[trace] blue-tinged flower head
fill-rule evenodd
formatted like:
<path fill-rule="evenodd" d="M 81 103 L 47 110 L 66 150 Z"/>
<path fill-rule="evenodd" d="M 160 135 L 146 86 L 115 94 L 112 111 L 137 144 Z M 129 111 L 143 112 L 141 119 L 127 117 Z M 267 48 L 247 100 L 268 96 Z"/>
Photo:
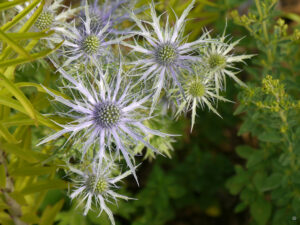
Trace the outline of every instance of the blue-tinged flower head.
<path fill-rule="evenodd" d="M 89 7 L 89 12 L 91 21 L 91 25 L 90 25 L 92 30 L 96 30 L 100 28 L 98 27 L 103 27 L 107 24 L 109 24 L 108 31 L 110 34 L 115 35 L 123 34 L 128 33 L 130 29 L 125 29 L 119 30 L 115 27 L 125 21 L 130 19 L 130 14 L 126 11 L 125 11 L 124 7 L 128 7 L 128 6 L 130 2 L 129 0 L 106 0 L 101 4 L 100 5 L 98 0 L 95 0 Z M 82 1 L 82 4 L 85 5 L 87 1 Z M 136 10 L 136 12 L 142 11 L 141 10 L 141 9 Z M 85 18 L 85 15 L 83 15 L 83 18 Z"/>
<path fill-rule="evenodd" d="M 63 50 L 62 55 L 64 55 L 66 59 L 63 66 L 67 66 L 73 62 L 76 62 L 85 64 L 90 62 L 97 63 L 94 61 L 98 61 L 100 56 L 109 56 L 112 54 L 111 49 L 111 45 L 116 44 L 130 36 L 123 36 L 116 38 L 111 38 L 110 33 L 110 21 L 106 21 L 106 24 L 103 24 L 103 26 L 92 27 L 92 20 L 90 14 L 89 6 L 86 1 L 85 10 L 84 9 L 85 14 L 84 17 L 80 18 L 81 25 L 76 25 L 75 19 L 69 29 L 65 33 L 65 40 L 63 44 Z"/>
<path fill-rule="evenodd" d="M 157 16 L 154 6 L 154 3 L 150 4 L 152 22 L 142 21 L 132 14 L 133 19 L 140 30 L 132 32 L 136 35 L 142 36 L 145 40 L 146 44 L 142 46 L 137 43 L 133 45 L 126 43 L 122 44 L 131 48 L 132 48 L 133 52 L 137 52 L 142 54 L 141 59 L 133 63 L 138 69 L 142 69 L 144 72 L 140 79 L 145 81 L 151 79 L 153 83 L 153 87 L 154 91 L 153 100 L 151 111 L 153 111 L 154 107 L 158 101 L 162 89 L 168 90 L 172 86 L 179 87 L 183 93 L 180 77 L 182 70 L 190 70 L 192 64 L 196 62 L 200 63 L 201 57 L 193 54 L 200 44 L 204 44 L 210 41 L 205 39 L 207 35 L 205 34 L 196 41 L 188 43 L 186 41 L 186 37 L 183 36 L 185 23 L 186 18 L 190 11 L 193 7 L 194 0 L 184 11 L 180 18 L 178 18 L 174 26 L 170 26 L 168 16 L 167 18 L 165 26 L 161 28 L 160 21 L 161 16 Z"/>
<path fill-rule="evenodd" d="M 112 171 L 116 169 L 114 164 L 111 162 L 107 163 L 103 161 L 95 161 L 88 165 L 88 169 L 82 170 L 82 171 L 72 167 L 70 167 L 71 172 L 73 173 L 75 178 L 73 180 L 74 185 L 73 187 L 73 191 L 70 195 L 71 199 L 79 198 L 79 207 L 84 201 L 85 203 L 84 215 L 87 215 L 88 211 L 92 209 L 92 203 L 94 202 L 96 207 L 99 212 L 99 217 L 104 210 L 108 216 L 112 225 L 115 225 L 114 217 L 112 212 L 106 204 L 107 202 L 111 203 L 113 199 L 117 203 L 118 199 L 130 200 L 131 198 L 117 193 L 115 190 L 119 188 L 116 184 L 123 179 L 131 174 L 131 170 L 119 175 L 120 176 L 113 176 Z"/>
<path fill-rule="evenodd" d="M 231 43 L 226 40 L 225 29 L 221 37 L 217 39 L 219 41 L 215 42 L 209 43 L 209 45 L 204 48 L 200 47 L 200 50 L 203 55 L 203 61 L 206 67 L 209 71 L 214 81 L 217 94 L 221 90 L 225 90 L 226 86 L 225 84 L 227 75 L 240 85 L 242 86 L 246 86 L 236 75 L 240 70 L 235 67 L 235 63 L 242 62 L 246 59 L 253 57 L 255 55 L 235 55 L 231 53 L 234 48 L 240 41 L 240 40 Z"/>
<path fill-rule="evenodd" d="M 221 117 L 213 105 L 215 103 L 219 100 L 226 101 L 230 101 L 216 93 L 213 80 L 211 80 L 206 71 L 202 66 L 194 66 L 194 72 L 186 75 L 184 80 L 183 87 L 185 93 L 185 97 L 179 96 L 178 98 L 180 103 L 178 107 L 178 110 L 175 116 L 179 116 L 181 113 L 185 113 L 192 110 L 191 131 L 192 131 L 195 121 L 197 107 L 199 106 L 203 109 L 206 105 L 210 111 L 212 111 L 216 114 Z"/>
<path fill-rule="evenodd" d="M 134 154 L 131 148 L 140 142 L 153 151 L 157 152 L 159 151 L 150 144 L 144 139 L 149 135 L 156 135 L 164 137 L 168 135 L 149 128 L 142 123 L 148 119 L 146 107 L 145 109 L 144 105 L 149 100 L 150 96 L 145 96 L 141 93 L 133 93 L 133 86 L 126 81 L 121 65 L 116 75 L 114 70 L 107 69 L 105 73 L 98 67 L 92 72 L 88 71 L 86 76 L 79 74 L 74 78 L 61 68 L 58 68 L 62 75 L 70 84 L 64 87 L 73 93 L 70 99 L 66 99 L 48 90 L 47 91 L 57 101 L 68 107 L 70 110 L 66 112 L 59 112 L 59 114 L 73 119 L 72 122 L 65 124 L 59 124 L 62 128 L 62 130 L 44 139 L 40 144 L 54 140 L 63 135 L 69 133 L 70 135 L 69 139 L 74 138 L 76 143 L 80 143 L 83 145 L 82 150 L 82 157 L 84 157 L 88 150 L 92 148 L 97 150 L 97 158 L 104 159 L 108 158 L 104 155 L 110 155 L 113 158 L 122 155 L 136 178 L 134 170 Z M 109 151 L 109 154 L 104 153 Z"/>

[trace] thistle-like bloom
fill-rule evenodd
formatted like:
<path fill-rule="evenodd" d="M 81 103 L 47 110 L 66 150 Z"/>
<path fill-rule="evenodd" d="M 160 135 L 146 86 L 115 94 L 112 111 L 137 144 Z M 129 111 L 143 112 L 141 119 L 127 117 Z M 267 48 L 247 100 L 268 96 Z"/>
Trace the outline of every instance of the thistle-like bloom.
<path fill-rule="evenodd" d="M 165 27 L 161 27 L 160 22 L 160 15 L 158 18 L 154 7 L 154 3 L 150 4 L 152 22 L 141 21 L 132 13 L 132 17 L 141 31 L 135 31 L 134 34 L 144 37 L 146 44 L 143 48 L 140 44 L 131 45 L 126 43 L 123 44 L 133 49 L 133 52 L 137 52 L 142 53 L 141 59 L 133 63 L 137 68 L 145 70 L 140 80 L 148 80 L 154 77 L 153 85 L 154 93 L 151 111 L 153 111 L 155 105 L 158 101 L 163 87 L 166 91 L 171 85 L 179 87 L 183 93 L 180 81 L 179 80 L 179 76 L 183 70 L 189 70 L 193 62 L 201 60 L 200 56 L 194 56 L 190 55 L 199 47 L 199 44 L 203 44 L 209 42 L 209 41 L 205 39 L 206 34 L 205 34 L 197 40 L 190 43 L 185 43 L 186 39 L 183 35 L 184 31 L 185 20 L 191 9 L 193 8 L 194 1 L 186 8 L 180 18 L 178 19 L 172 28 L 169 24 L 169 19 L 167 18 Z M 141 23 L 144 22 L 149 25 L 153 32 L 150 32 L 148 28 Z"/>
<path fill-rule="evenodd" d="M 91 21 L 91 25 L 90 25 L 92 30 L 96 30 L 100 28 L 98 27 L 103 27 L 107 24 L 109 24 L 108 31 L 110 34 L 115 35 L 126 34 L 132 29 L 126 29 L 118 30 L 114 27 L 121 23 L 125 21 L 130 19 L 130 15 L 123 7 L 128 5 L 130 1 L 128 0 L 105 0 L 103 4 L 99 4 L 99 0 L 95 0 L 90 6 L 89 9 Z M 136 14 L 137 13 L 144 9 L 142 8 L 135 10 Z M 82 1 L 83 5 L 87 3 L 84 1 Z M 83 18 L 85 17 L 83 14 Z"/>
<path fill-rule="evenodd" d="M 100 23 L 96 28 L 91 26 L 91 19 L 90 15 L 89 6 L 86 1 L 85 11 L 84 9 L 85 14 L 84 19 L 80 17 L 82 25 L 77 27 L 74 20 L 72 26 L 71 25 L 66 33 L 65 31 L 65 40 L 63 44 L 64 49 L 62 53 L 67 58 L 63 66 L 66 66 L 75 61 L 85 64 L 90 61 L 95 63 L 99 56 L 110 55 L 111 51 L 110 47 L 114 44 L 118 44 L 122 40 L 128 38 L 128 36 L 124 36 L 114 39 L 107 40 L 108 38 L 110 27 L 111 25 L 109 21 L 102 26 Z"/>
<path fill-rule="evenodd" d="M 196 114 L 196 110 L 199 105 L 203 109 L 207 105 L 208 109 L 212 111 L 216 114 L 221 117 L 217 110 L 212 106 L 217 100 L 230 101 L 215 93 L 215 88 L 213 82 L 205 76 L 193 75 L 188 75 L 185 79 L 183 86 L 185 94 L 185 98 L 181 96 L 180 103 L 176 116 L 180 115 L 183 111 L 185 113 L 192 110 L 191 131 L 192 131 L 195 121 Z"/>
<path fill-rule="evenodd" d="M 66 99 L 48 90 L 48 93 L 57 101 L 70 108 L 70 111 L 59 113 L 60 115 L 75 119 L 67 124 L 58 124 L 64 129 L 44 139 L 40 144 L 55 140 L 59 137 L 67 133 L 71 134 L 68 140 L 76 135 L 75 143 L 82 143 L 83 157 L 92 145 L 98 152 L 97 157 L 102 160 L 105 156 L 106 149 L 112 157 L 114 155 L 117 157 L 121 153 L 136 179 L 133 162 L 134 162 L 134 154 L 131 150 L 133 146 L 140 142 L 153 151 L 158 152 L 154 147 L 144 140 L 148 135 L 156 135 L 164 137 L 168 135 L 144 126 L 143 121 L 149 119 L 145 114 L 147 111 L 143 104 L 147 102 L 150 96 L 143 97 L 141 93 L 135 94 L 131 93 L 132 86 L 129 83 L 121 82 L 124 77 L 121 65 L 117 74 L 118 75 L 114 75 L 112 70 L 106 70 L 105 74 L 100 70 L 96 69 L 96 71 L 85 76 L 78 74 L 76 79 L 69 75 L 61 67 L 59 70 L 64 78 L 72 84 L 64 87 L 68 89 L 72 92 L 75 90 L 71 99 Z M 83 79 L 87 80 L 84 83 Z"/>
<path fill-rule="evenodd" d="M 83 171 L 70 167 L 70 170 L 78 177 L 73 180 L 74 186 L 74 190 L 70 196 L 72 200 L 76 198 L 80 199 L 79 206 L 86 200 L 84 215 L 87 215 L 88 211 L 92 209 L 92 202 L 94 201 L 96 206 L 99 211 L 99 217 L 104 210 L 108 216 L 110 220 L 112 225 L 115 225 L 113 214 L 106 204 L 106 202 L 111 203 L 113 199 L 117 204 L 117 199 L 122 199 L 129 200 L 132 198 L 116 193 L 114 190 L 118 188 L 117 183 L 121 181 L 124 178 L 130 175 L 132 171 L 128 171 L 116 177 L 111 174 L 114 166 L 112 163 L 106 164 L 103 162 L 93 162 L 86 171 Z"/>
<path fill-rule="evenodd" d="M 203 59 L 206 66 L 210 71 L 211 76 L 215 83 L 216 92 L 218 93 L 220 89 L 223 90 L 226 88 L 226 76 L 228 76 L 240 85 L 242 86 L 246 86 L 241 80 L 236 77 L 236 74 L 240 71 L 234 65 L 235 63 L 240 62 L 244 62 L 245 59 L 248 59 L 255 55 L 235 55 L 231 53 L 234 48 L 239 42 L 241 40 L 238 40 L 232 43 L 229 43 L 226 41 L 225 30 L 223 34 L 218 40 L 218 42 L 213 42 L 204 48 L 200 48 L 200 51 L 204 54 Z"/>

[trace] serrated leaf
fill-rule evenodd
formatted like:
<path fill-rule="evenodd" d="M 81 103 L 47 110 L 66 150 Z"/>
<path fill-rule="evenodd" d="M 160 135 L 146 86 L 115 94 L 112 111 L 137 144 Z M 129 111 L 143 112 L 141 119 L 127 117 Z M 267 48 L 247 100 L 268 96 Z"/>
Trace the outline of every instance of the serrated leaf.
<path fill-rule="evenodd" d="M 0 79 L 2 86 L 4 83 L 4 87 L 8 90 L 9 90 L 11 94 L 17 98 L 24 108 L 28 114 L 32 119 L 36 121 L 37 120 L 34 108 L 31 103 L 24 94 L 24 93 L 2 74 L 0 72 Z"/>
<path fill-rule="evenodd" d="M 272 209 L 270 202 L 269 202 L 262 198 L 259 198 L 259 199 L 250 205 L 250 210 L 251 214 L 256 222 L 260 225 L 266 225 L 271 215 L 271 207 Z"/>
<path fill-rule="evenodd" d="M 29 59 L 31 58 L 31 57 L 27 51 L 21 46 L 12 39 L 7 35 L 0 29 L 0 39 L 7 43 L 11 48 L 21 55 Z"/>

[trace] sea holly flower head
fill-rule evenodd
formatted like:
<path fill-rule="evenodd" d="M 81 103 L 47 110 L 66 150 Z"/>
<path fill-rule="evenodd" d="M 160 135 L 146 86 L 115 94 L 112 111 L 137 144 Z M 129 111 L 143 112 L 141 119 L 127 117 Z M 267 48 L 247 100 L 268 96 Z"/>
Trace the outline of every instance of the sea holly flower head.
<path fill-rule="evenodd" d="M 241 41 L 239 40 L 231 43 L 226 40 L 225 29 L 221 37 L 217 39 L 219 41 L 209 43 L 205 48 L 201 47 L 200 48 L 201 53 L 203 53 L 203 61 L 206 67 L 209 69 L 211 76 L 215 83 L 216 91 L 218 94 L 219 90 L 224 90 L 226 86 L 226 76 L 228 76 L 240 85 L 245 87 L 246 85 L 235 75 L 240 71 L 235 67 L 235 63 L 242 62 L 246 59 L 253 57 L 253 55 L 236 55 L 232 53 L 232 51 L 236 45 Z"/>
<path fill-rule="evenodd" d="M 96 27 L 92 27 L 92 21 L 90 15 L 89 4 L 88 6 L 87 1 L 84 10 L 84 17 L 81 17 L 80 20 L 81 25 L 77 26 L 74 19 L 72 26 L 69 27 L 67 31 L 64 32 L 65 40 L 63 44 L 63 48 L 62 55 L 65 56 L 66 60 L 62 66 L 67 66 L 74 62 L 79 62 L 85 64 L 89 63 L 94 61 L 94 64 L 98 64 L 95 61 L 99 61 L 99 57 L 103 57 L 108 58 L 111 56 L 111 45 L 116 44 L 130 36 L 123 36 L 116 38 L 110 38 L 110 27 L 111 25 L 109 20 L 106 21 L 106 24 L 100 25 Z"/>
<path fill-rule="evenodd" d="M 96 30 L 100 28 L 98 27 L 103 27 L 107 24 L 109 24 L 108 31 L 111 35 L 118 35 L 128 33 L 130 29 L 127 29 L 119 30 L 115 27 L 125 21 L 130 19 L 130 15 L 129 13 L 125 11 L 124 7 L 128 5 L 130 1 L 128 0 L 118 0 L 114 1 L 110 0 L 106 0 L 102 3 L 100 5 L 99 0 L 95 0 L 89 7 L 89 13 L 91 21 L 91 30 Z M 86 5 L 86 1 L 82 1 L 82 5 Z M 137 12 L 138 12 L 142 9 L 138 9 Z M 85 15 L 83 15 L 83 18 L 85 18 Z"/>
<path fill-rule="evenodd" d="M 212 111 L 216 114 L 221 117 L 213 105 L 215 103 L 219 100 L 225 101 L 229 101 L 215 92 L 214 82 L 212 82 L 205 69 L 200 67 L 194 67 L 194 74 L 187 74 L 184 80 L 183 88 L 185 93 L 185 98 L 181 94 L 178 99 L 180 103 L 176 114 L 177 118 L 181 113 L 185 113 L 192 110 L 191 121 L 191 132 L 196 121 L 195 120 L 197 107 L 199 106 L 203 109 L 206 105 L 210 111 Z"/>
<path fill-rule="evenodd" d="M 130 200 L 131 198 L 117 193 L 115 189 L 118 189 L 117 183 L 131 174 L 131 171 L 127 171 L 117 176 L 113 176 L 113 172 L 116 166 L 111 162 L 107 163 L 103 161 L 96 160 L 90 164 L 88 168 L 82 171 L 72 167 L 69 168 L 75 178 L 71 181 L 74 183 L 73 190 L 70 196 L 72 200 L 75 199 L 79 199 L 79 204 L 78 206 L 85 202 L 84 216 L 92 209 L 92 203 L 94 202 L 96 207 L 99 212 L 99 217 L 104 210 L 108 216 L 112 225 L 116 224 L 112 212 L 109 208 L 106 203 L 112 203 L 114 200 L 116 204 L 118 199 Z"/>
<path fill-rule="evenodd" d="M 133 87 L 130 83 L 126 83 L 125 75 L 122 69 L 122 64 L 119 68 L 116 75 L 113 69 L 108 69 L 104 72 L 98 66 L 95 71 L 91 72 L 87 71 L 86 77 L 80 74 L 73 77 L 61 68 L 57 68 L 70 85 L 66 84 L 64 88 L 69 90 L 72 95 L 71 99 L 66 99 L 48 90 L 47 91 L 56 101 L 61 103 L 71 109 L 66 112 L 58 112 L 59 115 L 73 119 L 70 123 L 64 124 L 59 124 L 63 129 L 45 139 L 38 144 L 42 144 L 54 140 L 67 133 L 71 134 L 68 140 L 74 138 L 74 144 L 82 143 L 82 158 L 92 146 L 97 152 L 96 158 L 108 160 L 105 153 L 107 151 L 112 158 L 122 155 L 137 180 L 134 170 L 134 153 L 131 147 L 140 142 L 153 151 L 157 153 L 159 151 L 150 144 L 144 139 L 149 135 L 156 135 L 164 137 L 170 136 L 160 132 L 149 128 L 142 123 L 149 118 L 147 114 L 147 110 L 144 104 L 150 99 L 149 95 L 143 96 L 142 92 L 135 94 L 131 92 Z"/>
<path fill-rule="evenodd" d="M 197 40 L 189 43 L 186 42 L 186 37 L 183 36 L 186 18 L 193 7 L 194 1 L 185 9 L 180 18 L 177 18 L 175 25 L 171 27 L 168 17 L 164 28 L 160 24 L 160 16 L 157 16 L 153 2 L 150 6 L 152 21 L 150 22 L 146 21 L 142 21 L 132 14 L 132 17 L 140 31 L 133 31 L 134 34 L 141 36 L 145 39 L 146 45 L 142 46 L 137 43 L 133 45 L 124 42 L 123 45 L 130 47 L 133 52 L 137 52 L 142 54 L 142 59 L 132 62 L 136 68 L 144 71 L 140 79 L 146 81 L 151 79 L 153 83 L 152 87 L 154 88 L 153 102 L 151 110 L 152 112 L 160 96 L 162 89 L 168 90 L 171 86 L 180 88 L 183 94 L 183 90 L 180 81 L 180 76 L 184 70 L 191 70 L 191 65 L 195 63 L 200 63 L 201 57 L 198 55 L 192 55 L 200 44 L 204 44 L 210 42 L 210 40 L 206 39 L 206 33 Z M 149 26 L 144 25 L 143 22 Z"/>

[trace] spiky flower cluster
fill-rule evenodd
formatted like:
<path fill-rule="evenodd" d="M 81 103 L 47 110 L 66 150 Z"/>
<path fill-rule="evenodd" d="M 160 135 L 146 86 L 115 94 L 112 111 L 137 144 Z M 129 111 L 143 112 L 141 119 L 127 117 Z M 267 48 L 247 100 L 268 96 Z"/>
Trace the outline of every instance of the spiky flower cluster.
<path fill-rule="evenodd" d="M 162 154 L 166 151 L 165 147 L 170 148 L 171 135 L 159 131 L 151 123 L 154 117 L 163 124 L 162 106 L 167 98 L 167 105 L 172 105 L 172 111 L 175 117 L 192 110 L 192 129 L 195 123 L 197 106 L 206 107 L 220 116 L 214 105 L 219 101 L 229 101 L 220 95 L 221 91 L 225 90 L 226 77 L 229 76 L 239 84 L 244 85 L 236 76 L 238 71 L 235 67 L 235 63 L 251 57 L 251 55 L 236 56 L 231 53 L 238 41 L 231 43 L 225 41 L 225 33 L 219 38 L 213 39 L 208 32 L 204 32 L 202 36 L 191 42 L 187 42 L 187 37 L 183 35 L 187 16 L 194 6 L 194 1 L 188 6 L 174 24 L 169 23 L 169 16 L 166 17 L 165 26 L 161 24 L 161 17 L 156 14 L 154 3 L 150 4 L 151 21 L 141 21 L 136 14 L 142 9 L 125 9 L 129 1 L 107 1 L 100 6 L 97 0 L 93 4 L 83 1 L 80 14 L 76 15 L 76 10 L 71 9 L 73 20 L 68 24 L 61 23 L 62 27 L 58 29 L 52 25 L 57 17 L 49 11 L 43 11 L 35 23 L 36 27 L 41 30 L 50 29 L 59 30 L 58 34 L 64 42 L 60 50 L 59 57 L 50 57 L 52 62 L 61 75 L 62 89 L 66 94 L 54 92 L 45 88 L 49 95 L 53 97 L 56 103 L 64 106 L 64 110 L 55 112 L 60 116 L 66 118 L 66 123 L 57 123 L 62 129 L 47 137 L 38 144 L 42 144 L 62 138 L 67 143 L 71 143 L 74 149 L 80 152 L 79 162 L 66 168 L 72 173 L 74 188 L 71 199 L 80 198 L 79 204 L 86 202 L 84 212 L 85 216 L 92 207 L 92 202 L 99 208 L 99 212 L 105 211 L 109 217 L 111 223 L 115 224 L 112 213 L 105 203 L 113 199 L 122 198 L 128 200 L 129 198 L 115 192 L 117 182 L 131 174 L 138 180 L 136 173 L 136 158 L 137 150 L 141 145 L 153 154 L 157 153 Z M 129 169 L 126 173 L 115 176 L 119 169 L 119 162 L 124 160 Z M 122 22 L 130 19 L 135 26 L 122 28 Z M 52 5 L 60 5 L 61 0 L 56 0 Z M 132 48 L 131 56 L 126 47 Z"/>

